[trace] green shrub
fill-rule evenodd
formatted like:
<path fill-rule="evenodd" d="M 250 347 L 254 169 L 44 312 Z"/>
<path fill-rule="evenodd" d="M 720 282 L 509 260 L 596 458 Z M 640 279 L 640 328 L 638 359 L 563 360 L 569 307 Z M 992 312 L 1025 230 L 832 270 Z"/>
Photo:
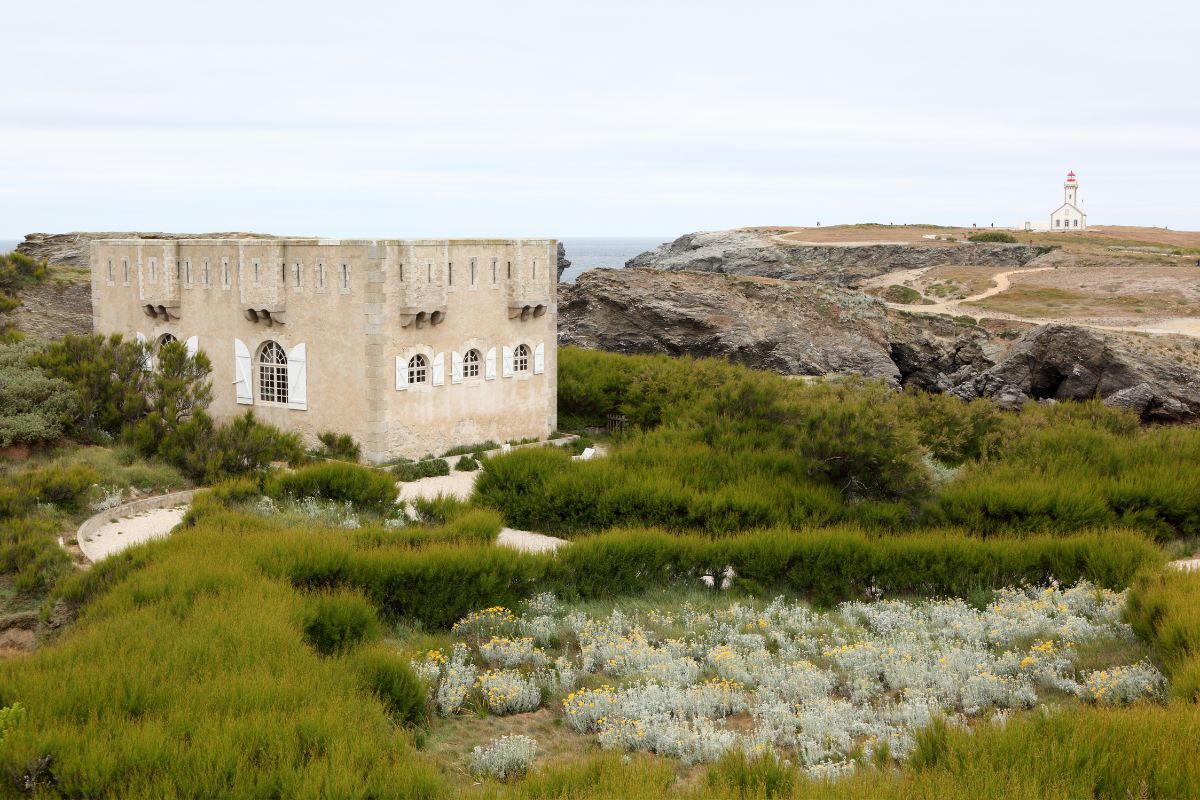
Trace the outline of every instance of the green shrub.
<path fill-rule="evenodd" d="M 445 476 L 450 474 L 450 466 L 444 459 L 438 458 L 412 462 L 403 462 L 392 467 L 391 472 L 398 480 L 407 482 L 429 477 Z"/>
<path fill-rule="evenodd" d="M 257 420 L 250 410 L 228 423 L 217 426 L 207 414 L 199 411 L 162 442 L 159 451 L 163 458 L 178 466 L 195 479 L 208 483 L 214 483 L 233 476 L 266 470 L 272 463 L 280 461 L 297 464 L 306 457 L 298 434 L 283 431 Z"/>
<path fill-rule="evenodd" d="M 38 517 L 19 517 L 0 522 L 0 573 L 13 575 L 13 585 L 16 590 L 32 592 L 46 590 L 71 569 L 71 559 L 56 541 L 60 528 L 57 520 Z"/>
<path fill-rule="evenodd" d="M 732 750 L 707 770 L 708 787 L 722 797 L 743 798 L 774 798 L 791 796 L 798 779 L 798 772 L 795 767 L 780 760 L 773 751 L 768 751 L 755 758 L 748 757 L 743 750 Z"/>
<path fill-rule="evenodd" d="M 1200 702 L 1200 612 L 1200 573 L 1170 569 L 1163 571 L 1148 571 L 1139 576 L 1129 591 L 1125 613 L 1126 619 L 1140 637 L 1151 643 L 1167 675 L 1172 679 L 1171 695 L 1189 702 Z"/>
<path fill-rule="evenodd" d="M 351 664 L 365 690 L 375 695 L 398 721 L 405 724 L 417 724 L 426 718 L 426 689 L 407 663 L 393 651 L 383 648 L 370 648 L 351 655 Z"/>
<path fill-rule="evenodd" d="M 106 338 L 100 335 L 80 336 L 69 335 L 60 341 L 54 342 L 32 360 L 50 376 L 66 382 L 75 392 L 75 415 L 71 422 L 70 430 L 72 435 L 85 440 L 119 436 L 126 425 L 137 423 L 146 414 L 151 372 L 145 368 L 151 356 L 147 345 L 134 341 L 125 341 L 118 333 Z"/>
<path fill-rule="evenodd" d="M 463 455 L 456 461 L 454 468 L 457 471 L 463 471 L 467 472 L 479 470 L 479 463 L 471 455 Z"/>
<path fill-rule="evenodd" d="M 347 651 L 362 643 L 378 636 L 380 627 L 373 607 L 359 595 L 351 593 L 332 593 L 319 595 L 312 599 L 303 626 L 307 642 L 323 656 Z"/>
<path fill-rule="evenodd" d="M 39 283 L 45 280 L 48 264 L 44 261 L 39 262 L 32 258 L 16 251 L 0 254 L 0 289 L 9 291 L 16 290 L 28 285 Z"/>
<path fill-rule="evenodd" d="M 62 436 L 66 425 L 75 411 L 76 395 L 67 382 L 47 375 L 41 368 L 31 363 L 31 358 L 42 350 L 31 343 L 21 342 L 0 347 L 0 448 L 16 444 L 34 444 L 54 441 Z"/>
<path fill-rule="evenodd" d="M 273 496 L 286 495 L 295 498 L 313 497 L 340 502 L 349 502 L 360 508 L 386 515 L 393 510 L 398 494 L 398 490 L 393 480 L 387 473 L 371 468 L 343 462 L 330 461 L 302 467 L 292 472 L 279 474 L 273 481 L 270 492 Z"/>
<path fill-rule="evenodd" d="M 354 462 L 358 462 L 360 455 L 360 446 L 350 435 L 337 433 L 332 431 L 326 431 L 317 436 L 322 445 L 322 449 L 318 454 L 332 459 Z"/>
<path fill-rule="evenodd" d="M 1017 239 L 1012 234 L 1002 231 L 980 231 L 968 235 L 968 240 L 972 242 L 997 243 L 1016 243 Z"/>
<path fill-rule="evenodd" d="M 427 524 L 442 524 L 465 512 L 471 506 L 468 502 L 461 500 L 455 495 L 439 493 L 432 497 L 414 497 L 408 501 L 420 521 Z"/>
<path fill-rule="evenodd" d="M 466 445 L 461 445 L 453 447 L 441 454 L 443 458 L 446 458 L 458 455 L 468 454 L 499 449 L 501 445 L 491 440 L 487 440 L 476 444 Z"/>
<path fill-rule="evenodd" d="M 920 292 L 910 287 L 896 284 L 889 286 L 881 293 L 881 297 L 885 300 L 889 302 L 901 304 L 915 304 L 921 301 L 923 297 Z"/>

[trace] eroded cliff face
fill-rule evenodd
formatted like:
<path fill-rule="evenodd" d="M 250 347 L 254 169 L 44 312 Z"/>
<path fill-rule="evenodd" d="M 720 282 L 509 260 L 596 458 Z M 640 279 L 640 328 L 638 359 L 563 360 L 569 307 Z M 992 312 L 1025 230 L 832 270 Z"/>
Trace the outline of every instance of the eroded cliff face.
<path fill-rule="evenodd" d="M 1010 408 L 1036 400 L 1086 400 L 1098 396 L 1112 405 L 1131 409 L 1146 421 L 1188 421 L 1200 419 L 1200 373 L 1170 362 L 1133 354 L 1109 345 L 1094 333 L 1074 326 L 1052 325 L 1030 330 L 1014 342 L 990 336 L 986 330 L 947 318 L 889 310 L 882 302 L 864 294 L 829 285 L 719 274 L 638 269 L 586 271 L 575 284 L 559 286 L 559 344 L 626 353 L 655 353 L 726 358 L 735 363 L 795 376 L 857 375 L 933 391 L 950 392 L 962 398 L 989 397 Z"/>
<path fill-rule="evenodd" d="M 734 230 L 728 231 L 691 233 L 630 259 L 625 266 L 670 271 L 708 272 L 766 277 L 797 281 L 815 281 L 851 287 L 864 280 L 895 271 L 945 265 L 992 265 L 1017 269 L 1046 251 L 1032 245 L 971 243 L 918 245 L 914 244 L 837 244 L 821 245 L 787 244 L 767 233 Z"/>
<path fill-rule="evenodd" d="M 750 277 L 637 269 L 594 269 L 583 274 L 574 285 L 559 286 L 559 344 L 627 353 L 657 353 L 723 357 L 746 366 L 800 376 L 839 374 L 879 378 L 894 386 L 907 382 L 933 386 L 968 362 L 991 366 L 982 349 L 982 331 L 937 320 L 923 320 L 889 312 L 883 303 L 867 295 L 830 286 Z M 893 357 L 896 347 L 920 354 L 918 369 L 909 370 L 910 363 Z"/>

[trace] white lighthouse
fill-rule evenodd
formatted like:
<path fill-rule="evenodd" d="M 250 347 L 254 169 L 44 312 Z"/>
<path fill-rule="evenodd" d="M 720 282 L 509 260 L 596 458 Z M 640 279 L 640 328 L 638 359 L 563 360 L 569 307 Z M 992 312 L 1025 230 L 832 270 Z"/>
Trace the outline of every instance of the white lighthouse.
<path fill-rule="evenodd" d="M 1083 211 L 1078 200 L 1078 182 L 1074 172 L 1070 170 L 1064 184 L 1064 203 L 1052 213 L 1049 230 L 1054 231 L 1062 231 L 1066 230 L 1079 231 L 1087 229 L 1086 215 Z"/>

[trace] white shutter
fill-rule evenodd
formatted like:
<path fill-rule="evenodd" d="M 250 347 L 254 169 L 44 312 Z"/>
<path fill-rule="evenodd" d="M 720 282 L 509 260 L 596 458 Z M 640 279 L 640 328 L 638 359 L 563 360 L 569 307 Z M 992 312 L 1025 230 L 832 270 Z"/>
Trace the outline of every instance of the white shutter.
<path fill-rule="evenodd" d="M 288 392 L 288 405 L 290 409 L 307 410 L 306 389 L 306 347 L 305 343 L 299 343 L 289 351 L 287 356 Z"/>
<path fill-rule="evenodd" d="M 407 371 L 407 361 L 401 356 L 396 356 L 395 363 L 396 376 L 395 377 L 395 387 L 397 391 L 407 389 L 408 384 Z"/>
<path fill-rule="evenodd" d="M 456 351 L 452 351 L 451 378 L 452 384 L 460 384 L 463 380 L 463 355 Z"/>
<path fill-rule="evenodd" d="M 535 374 L 540 374 L 545 372 L 545 348 L 544 343 L 539 343 L 534 350 L 534 366 L 533 370 Z"/>
<path fill-rule="evenodd" d="M 193 336 L 186 339 L 185 346 L 188 357 L 195 357 L 198 351 L 198 336 Z"/>
<path fill-rule="evenodd" d="M 503 360 L 502 367 L 503 377 L 511 377 L 513 374 L 513 349 L 504 345 L 503 350 Z"/>
<path fill-rule="evenodd" d="M 147 343 L 147 337 L 140 331 L 135 333 L 136 340 L 140 343 L 145 344 Z"/>
<path fill-rule="evenodd" d="M 252 372 L 250 352 L 245 344 L 239 339 L 235 339 L 234 343 L 235 355 L 235 380 L 237 404 L 253 404 L 251 385 L 251 376 Z"/>
<path fill-rule="evenodd" d="M 433 360 L 432 373 L 432 386 L 443 386 L 445 376 L 444 353 L 440 352 L 435 355 Z"/>
<path fill-rule="evenodd" d="M 492 348 L 487 351 L 486 360 L 485 379 L 492 380 L 497 377 L 496 368 L 496 352 L 495 348 Z"/>

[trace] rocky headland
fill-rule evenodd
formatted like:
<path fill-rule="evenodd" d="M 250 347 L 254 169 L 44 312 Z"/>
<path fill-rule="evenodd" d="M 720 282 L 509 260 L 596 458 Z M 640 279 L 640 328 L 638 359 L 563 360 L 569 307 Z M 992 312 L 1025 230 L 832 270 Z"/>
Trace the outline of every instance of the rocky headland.
<path fill-rule="evenodd" d="M 1200 419 L 1200 373 L 1167 357 L 1131 352 L 1100 331 L 1064 324 L 1041 325 L 998 335 L 971 318 L 897 309 L 852 287 L 860 281 L 897 271 L 948 264 L 994 266 L 1000 271 L 1024 266 L 1046 255 L 1046 249 L 1027 245 L 963 244 L 792 244 L 756 230 L 690 234 L 630 260 L 625 270 L 590 270 L 573 284 L 559 286 L 559 344 L 631 353 L 660 353 L 723 357 L 740 364 L 795 376 L 856 375 L 968 398 L 989 397 L 1009 408 L 1036 401 L 1103 399 L 1107 404 L 1128 408 L 1148 422 L 1185 422 Z"/>
<path fill-rule="evenodd" d="M 1046 252 L 1046 248 L 1031 245 L 1009 244 L 931 242 L 926 244 L 882 243 L 846 244 L 821 244 L 790 241 L 767 232 L 734 230 L 728 231 L 690 233 L 630 259 L 625 266 L 674 272 L 683 271 L 744 275 L 851 286 L 873 277 L 900 270 L 949 265 L 991 265 L 1019 268 Z"/>

